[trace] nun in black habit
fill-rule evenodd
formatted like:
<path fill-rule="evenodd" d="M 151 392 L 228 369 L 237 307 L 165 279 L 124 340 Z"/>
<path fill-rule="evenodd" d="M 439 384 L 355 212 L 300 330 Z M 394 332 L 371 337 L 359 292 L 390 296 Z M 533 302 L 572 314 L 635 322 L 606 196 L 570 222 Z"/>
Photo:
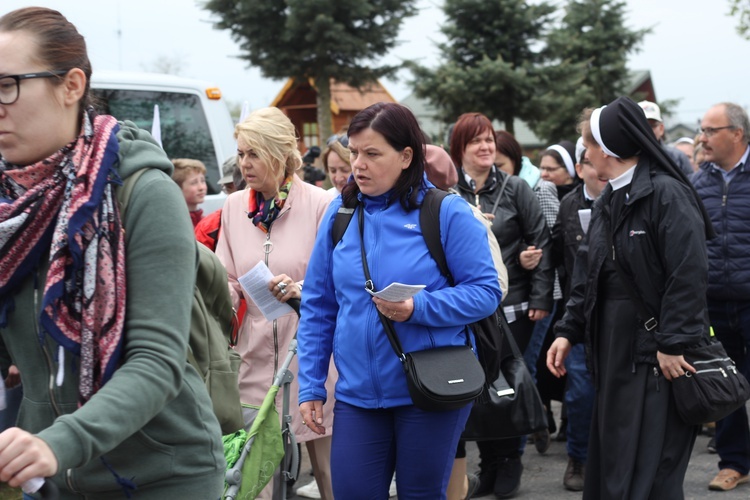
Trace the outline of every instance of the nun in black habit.
<path fill-rule="evenodd" d="M 565 374 L 564 360 L 572 344 L 584 342 L 596 389 L 596 399 L 585 474 L 584 500 L 684 499 L 682 484 L 698 428 L 684 423 L 676 413 L 670 380 L 695 369 L 681 356 L 685 347 L 698 343 L 709 327 L 706 309 L 707 261 L 705 239 L 712 236 L 712 227 L 702 204 L 690 183 L 656 141 L 641 108 L 631 100 L 622 96 L 608 105 L 584 114 L 579 125 L 589 158 L 600 177 L 610 182 L 594 205 L 588 232 L 576 258 L 571 296 L 564 315 L 555 328 L 556 339 L 547 354 L 547 366 L 556 377 Z M 642 298 L 643 307 L 632 297 Z"/>

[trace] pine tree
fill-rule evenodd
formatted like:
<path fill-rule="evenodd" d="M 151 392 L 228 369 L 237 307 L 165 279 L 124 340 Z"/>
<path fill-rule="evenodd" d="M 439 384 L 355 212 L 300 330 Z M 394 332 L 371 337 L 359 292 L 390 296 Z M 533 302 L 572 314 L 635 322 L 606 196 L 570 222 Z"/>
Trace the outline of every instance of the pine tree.
<path fill-rule="evenodd" d="M 323 140 L 331 135 L 330 78 L 357 87 L 395 73 L 400 67 L 376 64 L 377 59 L 393 49 L 403 19 L 416 13 L 414 0 L 209 0 L 205 4 L 205 8 L 217 16 L 216 28 L 230 30 L 233 38 L 240 44 L 241 58 L 260 68 L 264 76 L 271 78 L 294 78 L 299 81 L 312 80 L 317 91 L 318 126 Z"/>
<path fill-rule="evenodd" d="M 545 53 L 553 62 L 579 65 L 582 72 L 579 84 L 572 93 L 556 93 L 556 97 L 550 103 L 544 120 L 536 125 L 535 132 L 553 142 L 564 138 L 575 139 L 575 124 L 583 108 L 601 106 L 626 93 L 628 80 L 627 57 L 635 51 L 650 29 L 632 30 L 625 26 L 625 2 L 620 0 L 569 0 L 561 24 L 548 35 Z"/>
<path fill-rule="evenodd" d="M 736 29 L 739 35 L 747 39 L 750 39 L 750 0 L 729 0 L 730 9 L 729 15 L 736 16 L 738 17 L 738 23 Z"/>
<path fill-rule="evenodd" d="M 513 134 L 513 119 L 518 118 L 526 120 L 536 119 L 542 111 L 540 95 L 546 92 L 541 86 L 548 77 L 542 64 L 544 57 L 540 50 L 546 27 L 554 8 L 544 1 L 533 5 L 521 0 L 445 0 L 444 6 L 447 22 L 441 29 L 448 41 L 439 45 L 443 62 L 435 69 L 426 68 L 413 63 L 409 65 L 415 78 L 412 82 L 416 95 L 429 100 L 438 109 L 442 119 L 453 122 L 463 112 L 477 111 L 504 123 L 506 129 Z"/>

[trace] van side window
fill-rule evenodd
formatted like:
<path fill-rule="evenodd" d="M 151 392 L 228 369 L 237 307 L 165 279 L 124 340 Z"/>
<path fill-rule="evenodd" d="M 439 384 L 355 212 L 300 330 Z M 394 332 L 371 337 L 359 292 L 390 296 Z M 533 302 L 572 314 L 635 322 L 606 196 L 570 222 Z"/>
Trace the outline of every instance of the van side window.
<path fill-rule="evenodd" d="M 170 158 L 191 158 L 201 160 L 206 165 L 208 194 L 219 194 L 218 177 L 219 169 L 208 123 L 198 96 L 186 93 L 111 89 L 92 89 L 95 98 L 95 106 L 100 113 L 110 114 L 120 120 L 130 120 L 140 128 L 150 131 L 153 123 L 154 105 L 159 104 L 162 141 L 164 150 Z"/>

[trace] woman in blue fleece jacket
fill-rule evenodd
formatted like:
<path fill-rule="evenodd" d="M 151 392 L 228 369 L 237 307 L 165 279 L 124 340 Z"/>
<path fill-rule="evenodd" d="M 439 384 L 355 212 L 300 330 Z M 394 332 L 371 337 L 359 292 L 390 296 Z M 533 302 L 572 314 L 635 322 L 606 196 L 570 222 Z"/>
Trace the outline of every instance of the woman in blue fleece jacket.
<path fill-rule="evenodd" d="M 392 320 L 405 352 L 464 344 L 466 325 L 489 315 L 499 306 L 501 294 L 483 225 L 475 219 L 468 204 L 458 196 L 448 196 L 442 203 L 440 215 L 440 235 L 455 286 L 451 287 L 431 257 L 419 225 L 419 207 L 426 191 L 435 187 L 424 179 L 424 139 L 415 117 L 405 106 L 381 102 L 365 109 L 354 118 L 348 130 L 353 175 L 339 197 L 334 200 L 322 222 L 305 279 L 299 334 L 299 356 L 300 410 L 306 425 L 322 434 L 335 424 L 331 459 L 334 495 L 342 499 L 386 499 L 392 474 L 396 470 L 399 499 L 444 498 L 456 447 L 471 406 L 452 411 L 428 412 L 413 406 L 401 364 L 391 347 L 378 315 L 378 310 Z M 365 288 L 358 217 L 359 210 L 364 210 L 364 244 L 371 277 L 377 290 L 395 282 L 426 286 L 412 298 L 402 302 L 387 302 L 371 297 Z M 336 387 L 335 419 L 322 413 L 322 404 L 328 396 L 324 387 L 331 353 L 340 375 Z M 331 232 L 336 213 L 341 205 L 357 209 L 342 239 L 334 246 Z"/>

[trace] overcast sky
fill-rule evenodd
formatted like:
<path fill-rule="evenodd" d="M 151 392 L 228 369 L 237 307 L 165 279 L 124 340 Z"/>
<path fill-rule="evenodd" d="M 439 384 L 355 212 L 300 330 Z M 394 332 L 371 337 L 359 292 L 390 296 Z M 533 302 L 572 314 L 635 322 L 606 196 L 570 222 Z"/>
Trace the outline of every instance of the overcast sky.
<path fill-rule="evenodd" d="M 1 0 L 0 14 L 21 7 L 35 4 L 58 9 L 76 25 L 87 41 L 94 70 L 109 69 L 140 71 L 150 68 L 160 56 L 182 61 L 184 76 L 207 80 L 219 86 L 228 100 L 236 102 L 248 101 L 253 109 L 270 104 L 285 82 L 264 79 L 258 70 L 237 59 L 238 49 L 227 32 L 213 29 L 210 14 L 192 0 L 41 0 L 31 3 L 27 0 Z M 732 100 L 747 108 L 750 104 L 750 65 L 745 61 L 750 52 L 750 42 L 739 37 L 735 30 L 736 19 L 728 17 L 728 0 L 626 0 L 630 28 L 653 27 L 653 33 L 646 37 L 639 53 L 632 56 L 628 66 L 632 69 L 647 69 L 651 71 L 658 99 L 680 99 L 676 118 L 692 126 L 713 103 Z M 421 14 L 404 22 L 398 48 L 384 60 L 395 63 L 399 58 L 419 60 L 423 65 L 434 66 L 439 55 L 434 43 L 443 39 L 439 27 L 444 20 L 440 0 L 418 0 Z M 399 81 L 383 80 L 384 85 L 398 101 L 410 95 L 408 83 L 409 74 L 405 72 Z"/>

